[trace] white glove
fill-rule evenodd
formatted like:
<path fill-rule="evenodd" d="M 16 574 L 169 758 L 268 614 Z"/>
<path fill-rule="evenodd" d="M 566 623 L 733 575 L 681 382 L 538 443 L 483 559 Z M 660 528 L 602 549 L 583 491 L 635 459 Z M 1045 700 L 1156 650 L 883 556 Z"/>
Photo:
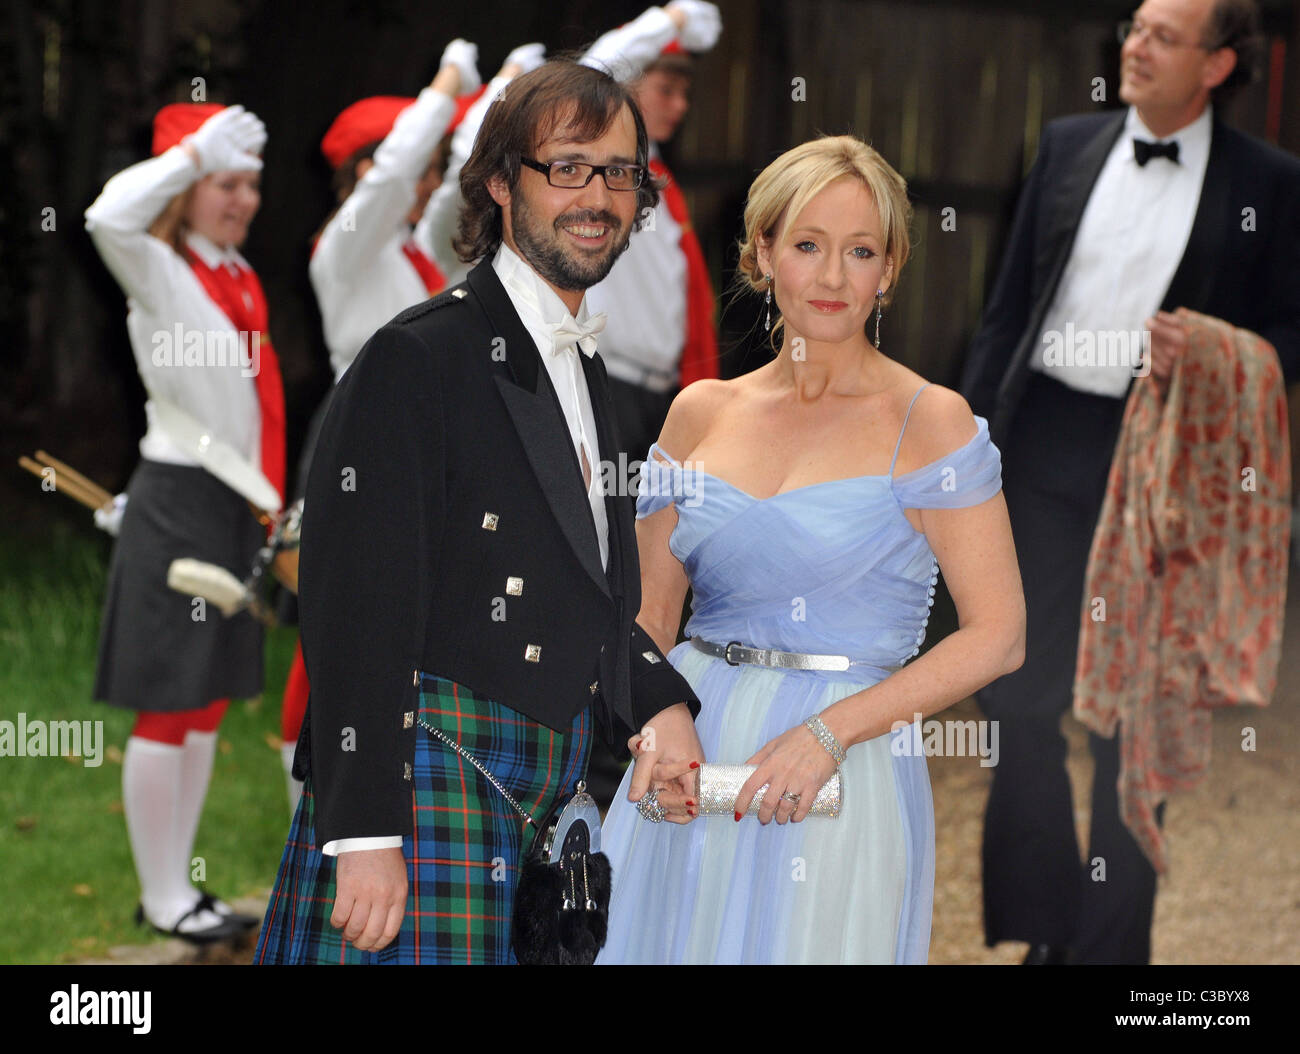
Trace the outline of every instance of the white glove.
<path fill-rule="evenodd" d="M 524 73 L 529 72 L 546 62 L 545 45 L 541 43 L 530 43 L 518 47 L 511 51 L 503 63 L 503 67 L 515 64 L 519 65 Z"/>
<path fill-rule="evenodd" d="M 666 6 L 667 10 L 681 10 L 685 16 L 685 23 L 679 35 L 679 41 L 684 50 L 697 52 L 711 50 L 716 43 L 722 31 L 722 25 L 719 8 L 715 4 L 700 0 L 674 0 Z"/>
<path fill-rule="evenodd" d="M 263 166 L 259 155 L 267 142 L 267 133 L 262 121 L 239 104 L 225 108 L 211 117 L 194 133 L 186 138 L 199 154 L 200 170 L 205 174 L 223 171 L 259 171 Z"/>
<path fill-rule="evenodd" d="M 482 83 L 477 66 L 478 54 L 477 45 L 457 37 L 447 45 L 440 60 L 440 69 L 448 65 L 455 66 L 460 74 L 460 84 L 459 95 L 464 96 L 477 91 Z"/>
<path fill-rule="evenodd" d="M 93 511 L 93 517 L 96 526 L 115 538 L 118 536 L 125 509 L 128 499 L 126 493 L 119 493 L 113 499 L 111 507 L 107 508 L 98 508 Z"/>

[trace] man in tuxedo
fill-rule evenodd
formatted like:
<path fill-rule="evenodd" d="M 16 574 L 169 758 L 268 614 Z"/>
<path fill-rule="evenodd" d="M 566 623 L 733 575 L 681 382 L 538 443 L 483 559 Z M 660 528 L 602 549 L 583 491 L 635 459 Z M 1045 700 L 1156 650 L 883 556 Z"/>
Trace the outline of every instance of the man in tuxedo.
<path fill-rule="evenodd" d="M 1065 117 L 1046 126 L 1036 162 L 1022 193 L 1002 267 L 969 355 L 962 389 L 1004 453 L 1003 482 L 1018 551 L 1031 629 L 1025 665 L 980 692 L 981 707 L 1000 724 L 1002 750 L 989 797 L 983 845 L 985 936 L 989 946 L 1008 938 L 1030 942 L 1026 962 L 1148 962 L 1157 874 L 1121 822 L 1117 800 L 1118 740 L 1089 736 L 1095 760 L 1089 848 L 1081 871 L 1060 718 L 1071 706 L 1084 575 L 1130 383 L 1148 368 L 1162 386 L 1188 339 L 1174 310 L 1182 306 L 1257 332 L 1275 347 L 1288 381 L 1300 377 L 1300 162 L 1221 123 L 1213 104 L 1247 80 L 1261 44 L 1252 0 L 1146 0 L 1124 28 L 1120 94 L 1127 111 Z M 1133 354 L 1148 339 L 1149 357 Z"/>
<path fill-rule="evenodd" d="M 655 783 L 669 820 L 687 821 L 686 796 L 664 784 L 702 756 L 692 723 L 699 701 L 635 621 L 641 597 L 630 480 L 612 480 L 601 464 L 616 448 L 607 376 L 594 351 L 604 316 L 588 317 L 583 291 L 605 275 L 626 244 L 640 210 L 655 204 L 644 125 L 626 90 L 605 73 L 572 62 L 551 62 L 517 78 L 491 108 L 460 178 L 465 199 L 457 248 L 463 260 L 481 260 L 462 284 L 396 317 L 373 336 L 337 388 L 314 458 L 305 505 L 300 572 L 303 650 L 312 688 L 306 727 L 299 743 L 299 768 L 308 778 L 259 944 L 257 962 L 511 962 L 510 919 L 528 812 L 537 821 L 584 773 L 594 727 L 606 737 L 649 726 L 653 748 L 639 753 L 631 792 L 638 799 Z"/>

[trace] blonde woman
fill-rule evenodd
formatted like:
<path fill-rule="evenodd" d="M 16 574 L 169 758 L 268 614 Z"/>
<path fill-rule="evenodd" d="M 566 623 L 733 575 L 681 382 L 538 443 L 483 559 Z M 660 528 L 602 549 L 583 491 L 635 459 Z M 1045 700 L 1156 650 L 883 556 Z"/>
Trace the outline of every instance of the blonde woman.
<path fill-rule="evenodd" d="M 786 152 L 761 173 L 750 189 L 740 261 L 740 279 L 769 303 L 774 361 L 734 381 L 699 381 L 678 395 L 643 471 L 637 523 L 644 598 L 638 619 L 700 697 L 698 754 L 660 757 L 652 792 L 660 808 L 633 806 L 628 777 L 607 819 L 603 840 L 615 874 L 609 938 L 600 962 L 925 962 L 928 950 L 933 882 L 933 812 L 925 757 L 911 748 L 910 723 L 955 703 L 1021 663 L 1025 627 L 1022 591 L 1000 481 L 1000 456 L 962 397 L 921 377 L 890 357 L 889 327 L 879 325 L 909 254 L 905 182 L 873 149 L 851 136 L 821 138 Z M 756 765 L 731 815 L 701 816 L 689 790 L 695 761 Z M 961 628 L 917 659 L 940 569 L 956 602 Z M 809 814 L 818 791 L 839 770 L 843 805 L 837 818 Z M 694 594 L 685 643 L 676 644 L 677 619 L 688 585 Z M 762 785 L 770 784 L 755 815 L 747 805 Z M 634 737 L 633 750 L 653 751 L 653 737 Z"/>

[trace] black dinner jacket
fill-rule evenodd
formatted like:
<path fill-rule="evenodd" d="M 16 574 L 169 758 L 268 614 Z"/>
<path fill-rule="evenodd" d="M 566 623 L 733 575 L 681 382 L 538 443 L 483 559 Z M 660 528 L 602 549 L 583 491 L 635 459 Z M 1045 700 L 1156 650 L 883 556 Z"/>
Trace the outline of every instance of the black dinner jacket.
<path fill-rule="evenodd" d="M 1300 380 L 1300 160 L 1213 118 L 1208 163 L 1189 241 L 1160 307 L 1169 312 L 1183 306 L 1259 333 L 1275 347 L 1287 381 Z M 1021 194 L 1000 272 L 969 352 L 961 389 L 975 412 L 989 419 L 992 440 L 1004 441 L 1028 380 L 1029 358 L 1071 252 L 1082 214 L 1109 152 L 1123 129 L 1127 111 L 1061 117 L 1045 126 L 1037 159 Z"/>
<path fill-rule="evenodd" d="M 418 709 L 417 670 L 450 679 L 561 731 L 590 703 L 605 734 L 626 734 L 665 707 L 683 701 L 698 713 L 698 700 L 635 620 L 640 604 L 640 577 L 634 529 L 634 498 L 625 486 L 607 496 L 609 569 L 602 569 L 594 523 L 575 451 L 548 373 L 488 258 L 462 283 L 396 317 L 371 338 L 338 384 L 314 453 L 304 505 L 300 561 L 300 636 L 312 691 L 295 770 L 312 776 L 318 844 L 334 839 L 411 833 L 411 768 L 418 729 L 407 716 Z M 581 354 L 603 460 L 617 458 L 613 413 L 603 361 Z"/>

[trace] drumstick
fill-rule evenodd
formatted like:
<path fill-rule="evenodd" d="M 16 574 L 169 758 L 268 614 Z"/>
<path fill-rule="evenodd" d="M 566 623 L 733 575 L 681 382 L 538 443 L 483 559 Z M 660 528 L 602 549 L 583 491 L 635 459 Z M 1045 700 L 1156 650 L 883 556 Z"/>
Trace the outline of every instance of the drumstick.
<path fill-rule="evenodd" d="M 25 469 L 43 480 L 47 478 L 46 471 L 53 471 L 54 488 L 90 509 L 95 510 L 103 507 L 104 503 L 91 493 L 81 488 L 69 478 L 60 476 L 57 467 L 41 465 L 29 458 L 21 456 L 18 463 Z M 108 497 L 108 503 L 112 503 L 112 498 Z"/>
<path fill-rule="evenodd" d="M 100 506 L 106 505 L 112 501 L 113 495 L 69 466 L 41 450 L 36 450 L 36 458 L 48 465 L 97 498 Z"/>

